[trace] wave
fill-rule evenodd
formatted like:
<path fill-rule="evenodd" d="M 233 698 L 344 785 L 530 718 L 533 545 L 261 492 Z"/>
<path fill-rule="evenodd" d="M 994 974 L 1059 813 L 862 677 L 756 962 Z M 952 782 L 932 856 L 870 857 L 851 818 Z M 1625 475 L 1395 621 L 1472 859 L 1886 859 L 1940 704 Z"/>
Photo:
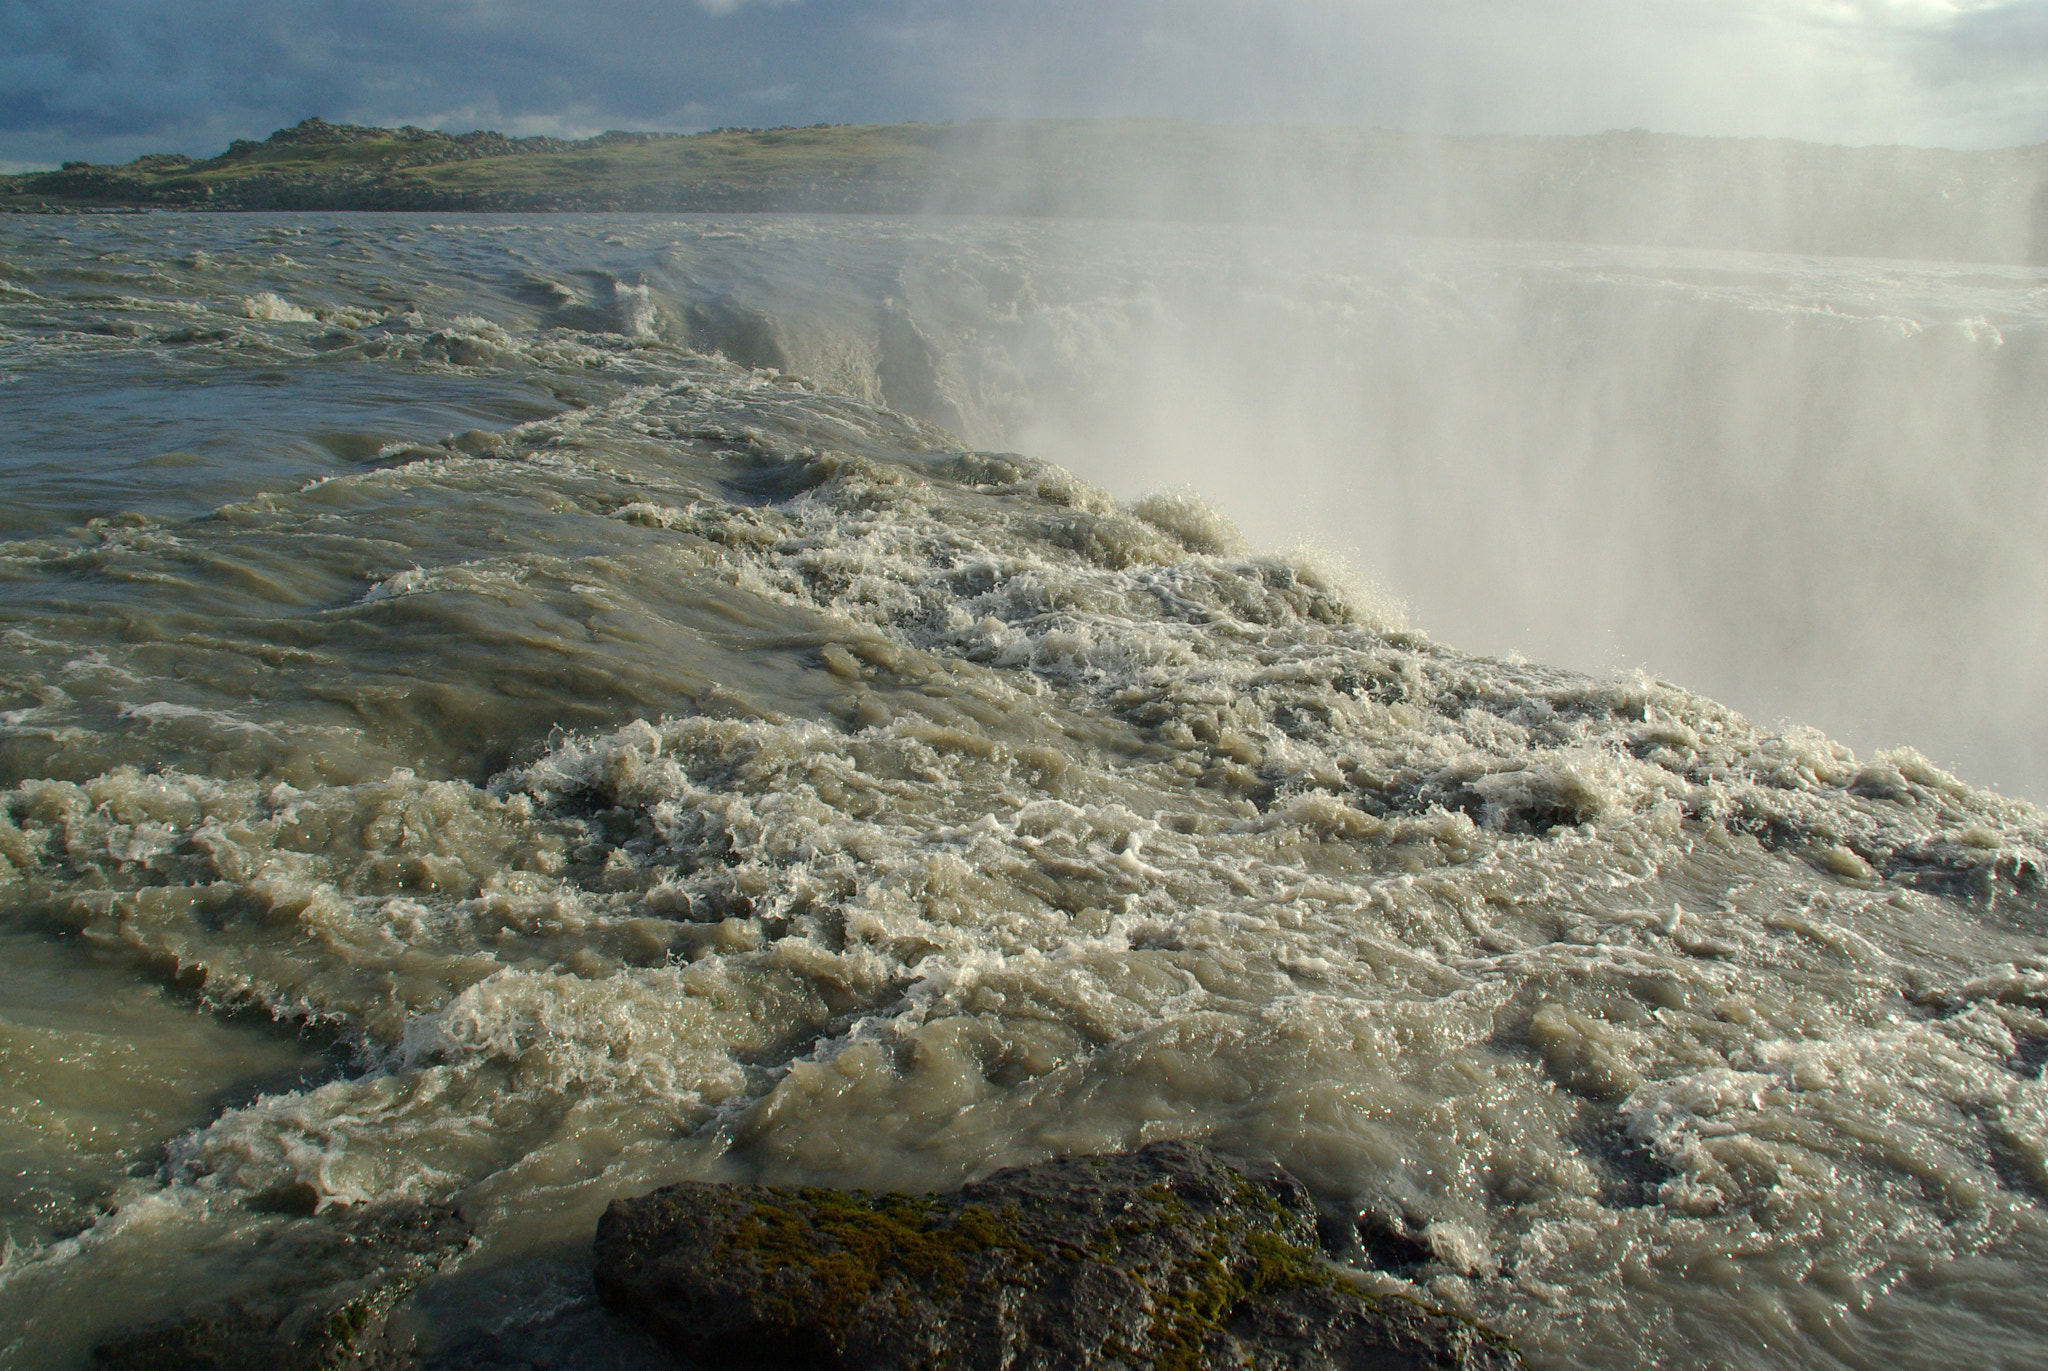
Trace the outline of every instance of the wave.
<path fill-rule="evenodd" d="M 288 1213 L 409 1199 L 459 1202 L 479 1244 L 416 1309 L 426 1341 L 454 1347 L 482 1321 L 551 1327 L 524 1291 L 553 1289 L 610 1197 L 680 1177 L 930 1188 L 1010 1163 L 1176 1135 L 1284 1162 L 1320 1197 L 1403 1240 L 1388 1278 L 1510 1331 L 1539 1365 L 1690 1361 L 1706 1335 L 1733 1365 L 1935 1366 L 2048 1343 L 2030 1294 L 2048 1263 L 2048 817 L 1898 748 L 1863 756 L 1811 729 L 1766 726 L 1649 672 L 1582 673 L 1445 647 L 1328 555 L 1268 552 L 1195 494 L 1123 498 L 1045 461 L 983 449 L 861 396 L 691 350 L 688 306 L 650 285 L 568 291 L 560 308 L 616 307 L 609 332 L 554 326 L 475 295 L 381 318 L 385 346 L 314 347 L 322 322 L 244 319 L 276 340 L 252 365 L 350 369 L 351 385 L 558 386 L 549 413 L 428 443 L 398 443 L 183 519 L 142 515 L 10 544 L 10 574 L 37 588 L 35 616 L 8 633 L 0 871 L 12 930 L 90 952 L 110 998 L 167 985 L 220 1012 L 314 1031 L 328 1068 L 257 1086 L 276 1059 L 218 1052 L 222 1107 L 179 1115 L 147 1177 L 115 1148 L 60 1202 L 7 1217 L 23 1238 L 0 1272 L 11 1364 L 62 1365 L 102 1332 L 230 1282 Z M 94 1077 L 36 1076 L 51 1115 L 143 1118 L 159 1052 L 141 1032 Z M 973 371 L 929 304 L 903 305 L 942 381 Z"/>

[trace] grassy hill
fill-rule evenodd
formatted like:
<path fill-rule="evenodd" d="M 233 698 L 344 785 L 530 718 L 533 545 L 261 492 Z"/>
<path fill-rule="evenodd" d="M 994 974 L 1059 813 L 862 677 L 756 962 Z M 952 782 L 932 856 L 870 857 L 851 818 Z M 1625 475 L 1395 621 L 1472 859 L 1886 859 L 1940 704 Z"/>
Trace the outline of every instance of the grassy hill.
<path fill-rule="evenodd" d="M 729 130 L 698 134 L 609 133 L 581 141 L 338 126 L 311 119 L 260 142 L 239 141 L 214 159 L 155 154 L 118 167 L 71 163 L 59 170 L 0 178 L 0 209 L 420 210 L 441 212 L 690 211 L 928 212 L 1251 221 L 1417 233 L 2048 264 L 2048 145 L 1988 151 L 1832 147 L 1781 140 L 1695 138 L 1634 132 L 1575 137 L 1447 137 L 1337 128 L 1207 126 L 1169 120 L 1087 120 Z"/>
<path fill-rule="evenodd" d="M 942 130 L 925 126 L 734 130 L 695 135 L 608 133 L 589 140 L 515 139 L 488 132 L 454 135 L 408 127 L 391 130 L 332 125 L 316 119 L 278 132 L 263 142 L 239 141 L 212 160 L 155 154 L 118 167 L 69 162 L 60 170 L 0 178 L 0 209 L 144 207 L 231 210 L 401 210 L 474 211 L 818 209 L 882 211 L 916 208 Z"/>

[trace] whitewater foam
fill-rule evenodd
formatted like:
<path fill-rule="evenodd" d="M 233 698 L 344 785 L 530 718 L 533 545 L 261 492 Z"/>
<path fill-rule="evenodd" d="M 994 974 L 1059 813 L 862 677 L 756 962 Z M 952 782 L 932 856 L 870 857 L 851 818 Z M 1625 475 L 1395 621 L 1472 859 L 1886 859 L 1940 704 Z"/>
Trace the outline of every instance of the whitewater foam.
<path fill-rule="evenodd" d="M 398 278 L 422 302 L 323 352 L 312 321 L 271 319 L 263 352 L 215 339 L 197 366 L 350 378 L 361 392 L 462 396 L 438 434 L 358 433 L 195 518 L 152 514 L 16 539 L 9 574 L 32 590 L 0 648 L 9 700 L 0 854 L 10 938 L 89 951 L 104 1004 L 178 988 L 225 1037 L 189 1049 L 189 1079 L 226 1082 L 198 1114 L 151 1113 L 138 1086 L 104 1104 L 126 1143 L 89 1158 L 69 1199 L 21 1218 L 0 1286 L 11 1365 L 62 1366 L 107 1328 L 206 1297 L 280 1226 L 395 1197 L 460 1203 L 478 1245 L 417 1308 L 423 1337 L 457 1343 L 482 1315 L 446 1292 L 509 1270 L 537 1289 L 613 1194 L 683 1177 L 931 1187 L 1014 1162 L 1183 1135 L 1280 1162 L 1408 1255 L 1360 1280 L 1422 1293 L 1507 1328 L 1541 1366 L 1693 1361 L 1705 1339 L 1729 1365 L 1943 1366 L 2048 1347 L 2033 1292 L 2047 1267 L 2048 817 L 1897 748 L 1862 757 L 1815 730 L 1761 725 L 1647 671 L 1592 676 L 1444 647 L 1328 554 L 1264 552 L 1193 492 L 1126 500 L 1043 461 L 970 449 L 932 425 L 788 375 L 693 353 L 660 300 L 621 275 L 613 330 L 549 322 L 603 293 L 533 303 L 525 266 L 482 304 L 432 277 Z M 306 1029 L 325 1068 L 265 1082 L 240 1053 Z M 217 243 L 218 303 L 253 298 L 270 258 Z M 133 1080 L 165 1069 L 148 1030 L 127 1030 Z M 649 230 L 632 224 L 575 252 L 631 253 Z M 517 224 L 439 237 L 530 244 Z M 331 271 L 301 236 L 295 277 Z"/>

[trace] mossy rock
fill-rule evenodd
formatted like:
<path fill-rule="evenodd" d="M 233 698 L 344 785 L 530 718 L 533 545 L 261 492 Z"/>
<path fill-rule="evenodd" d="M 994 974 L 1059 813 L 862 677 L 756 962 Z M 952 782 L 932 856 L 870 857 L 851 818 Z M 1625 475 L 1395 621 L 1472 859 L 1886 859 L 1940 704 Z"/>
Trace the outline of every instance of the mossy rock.
<path fill-rule="evenodd" d="M 950 1193 L 926 1195 L 686 1183 L 613 1204 L 598 1226 L 596 1284 L 605 1301 L 701 1367 L 833 1371 L 933 1371 L 1247 1368 L 1506 1371 L 1522 1363 L 1505 1341 L 1470 1322 L 1399 1296 L 1366 1294 L 1342 1278 L 1316 1248 L 1315 1207 L 1303 1187 L 1282 1169 L 1234 1164 L 1195 1144 L 1163 1142 L 1120 1156 L 1064 1159 L 1008 1170 Z"/>
<path fill-rule="evenodd" d="M 409 1349 L 387 1337 L 387 1318 L 401 1299 L 469 1241 L 469 1226 L 447 1207 L 400 1203 L 361 1206 L 282 1221 L 262 1242 L 250 1265 L 263 1275 L 244 1289 L 170 1322 L 107 1339 L 93 1350 L 96 1371 L 399 1371 L 415 1364 Z"/>

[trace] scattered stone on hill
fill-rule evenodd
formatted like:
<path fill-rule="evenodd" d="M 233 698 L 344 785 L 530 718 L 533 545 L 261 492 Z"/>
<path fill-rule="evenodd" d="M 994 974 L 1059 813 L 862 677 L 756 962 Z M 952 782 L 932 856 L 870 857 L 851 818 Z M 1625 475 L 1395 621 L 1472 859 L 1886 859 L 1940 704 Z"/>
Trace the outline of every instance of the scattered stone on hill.
<path fill-rule="evenodd" d="M 307 147 L 320 148 L 372 143 L 394 146 L 383 161 L 390 167 L 426 165 L 486 157 L 560 151 L 618 141 L 649 141 L 678 135 L 644 135 L 609 133 L 584 143 L 541 136 L 516 138 L 485 129 L 457 135 L 407 124 L 394 129 L 334 123 L 315 117 L 276 131 L 265 140 L 234 140 L 225 152 L 207 162 L 187 164 L 217 167 L 254 159 L 276 150 Z"/>
<path fill-rule="evenodd" d="M 393 1371 L 413 1365 L 409 1349 L 387 1335 L 386 1320 L 399 1300 L 469 1242 L 468 1224 L 447 1207 L 401 1203 L 372 1205 L 288 1220 L 266 1238 L 250 1264 L 261 1275 L 250 1287 L 170 1323 L 113 1337 L 93 1349 L 96 1371 Z M 290 1211 L 292 1196 L 281 1196 L 276 1207 Z"/>
<path fill-rule="evenodd" d="M 1162 1141 L 1125 1155 L 1063 1159 L 999 1172 L 952 1193 L 927 1195 L 686 1183 L 611 1204 L 595 1239 L 599 1295 L 706 1371 L 766 1366 L 804 1371 L 878 1371 L 929 1367 L 1091 1371 L 1095 1368 L 1259 1368 L 1266 1371 L 1507 1371 L 1523 1363 L 1502 1338 L 1468 1321 L 1398 1295 L 1367 1293 L 1350 1282 L 1316 1250 L 1316 1209 L 1305 1189 L 1283 1169 L 1240 1167 L 1195 1144 Z"/>

